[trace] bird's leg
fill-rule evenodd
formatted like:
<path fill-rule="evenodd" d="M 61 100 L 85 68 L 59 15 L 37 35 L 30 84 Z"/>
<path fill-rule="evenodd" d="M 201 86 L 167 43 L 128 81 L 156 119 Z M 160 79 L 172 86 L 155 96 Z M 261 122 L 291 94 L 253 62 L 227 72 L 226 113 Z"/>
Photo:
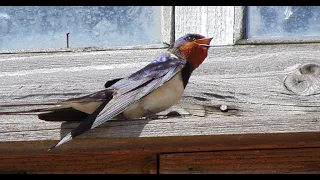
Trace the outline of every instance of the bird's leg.
<path fill-rule="evenodd" d="M 118 115 L 113 119 L 111 120 L 132 120 L 132 119 L 125 117 L 123 113 L 121 113 Z"/>
<path fill-rule="evenodd" d="M 151 111 L 147 109 L 146 108 L 147 113 L 145 114 L 145 118 L 148 120 L 153 120 L 158 119 L 158 115 L 155 114 L 157 113 L 154 113 Z"/>

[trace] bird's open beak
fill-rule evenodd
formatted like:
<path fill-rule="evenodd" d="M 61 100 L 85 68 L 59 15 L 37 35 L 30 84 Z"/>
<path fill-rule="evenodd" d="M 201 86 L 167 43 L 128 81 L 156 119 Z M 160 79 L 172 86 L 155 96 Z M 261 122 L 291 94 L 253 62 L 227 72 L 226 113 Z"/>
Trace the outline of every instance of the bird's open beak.
<path fill-rule="evenodd" d="M 203 39 L 198 39 L 194 41 L 196 43 L 202 46 L 211 47 L 210 44 L 210 43 L 213 38 L 201 38 Z"/>

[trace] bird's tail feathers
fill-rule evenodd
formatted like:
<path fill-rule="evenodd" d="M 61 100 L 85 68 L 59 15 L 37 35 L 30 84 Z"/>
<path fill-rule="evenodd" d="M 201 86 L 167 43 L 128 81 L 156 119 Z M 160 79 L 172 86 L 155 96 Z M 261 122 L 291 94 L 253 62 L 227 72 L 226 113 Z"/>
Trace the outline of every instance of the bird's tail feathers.
<path fill-rule="evenodd" d="M 96 118 L 106 105 L 110 100 L 109 98 L 108 100 L 104 101 L 93 113 L 89 115 L 74 129 L 69 133 L 61 140 L 55 145 L 49 149 L 47 150 L 49 151 L 65 143 L 78 136 L 91 129 L 92 125 L 94 122 Z"/>
<path fill-rule="evenodd" d="M 44 112 L 53 111 L 59 109 L 66 108 L 66 106 L 65 105 L 61 105 L 54 103 L 44 103 L 40 104 L 16 104 L 4 105 L 0 105 L 0 115 L 6 115 L 23 114 L 39 112 Z M 29 107 L 31 106 L 55 106 L 53 107 L 47 107 L 34 109 L 24 110 L 6 111 L 1 111 L 1 108 L 14 108 L 25 107 Z"/>
<path fill-rule="evenodd" d="M 58 142 L 60 143 L 58 143 L 52 147 L 47 150 L 49 151 L 61 145 L 62 144 L 63 144 L 71 140 L 72 138 L 72 137 L 71 133 L 68 133 L 63 139 Z"/>

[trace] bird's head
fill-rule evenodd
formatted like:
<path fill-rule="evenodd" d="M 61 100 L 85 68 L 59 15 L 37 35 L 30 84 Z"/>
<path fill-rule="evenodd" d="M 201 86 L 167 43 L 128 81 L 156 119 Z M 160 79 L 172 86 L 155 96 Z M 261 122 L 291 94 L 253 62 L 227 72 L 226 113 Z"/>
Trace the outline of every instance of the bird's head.
<path fill-rule="evenodd" d="M 212 38 L 207 38 L 199 34 L 186 34 L 175 41 L 174 43 L 169 49 L 171 52 L 180 57 L 181 57 L 191 63 L 196 68 L 202 63 L 207 56 L 208 50 L 209 49 Z"/>

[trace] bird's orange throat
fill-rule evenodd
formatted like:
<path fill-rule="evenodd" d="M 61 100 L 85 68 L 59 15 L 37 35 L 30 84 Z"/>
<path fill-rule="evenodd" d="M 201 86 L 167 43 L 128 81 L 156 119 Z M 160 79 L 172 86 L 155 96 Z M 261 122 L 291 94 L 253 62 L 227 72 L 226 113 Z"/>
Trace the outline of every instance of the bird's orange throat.
<path fill-rule="evenodd" d="M 208 51 L 208 47 L 198 45 L 198 44 L 192 42 L 188 42 L 179 48 L 182 54 L 187 61 L 191 62 L 194 67 L 195 68 L 196 68 L 204 61 L 207 56 Z"/>

